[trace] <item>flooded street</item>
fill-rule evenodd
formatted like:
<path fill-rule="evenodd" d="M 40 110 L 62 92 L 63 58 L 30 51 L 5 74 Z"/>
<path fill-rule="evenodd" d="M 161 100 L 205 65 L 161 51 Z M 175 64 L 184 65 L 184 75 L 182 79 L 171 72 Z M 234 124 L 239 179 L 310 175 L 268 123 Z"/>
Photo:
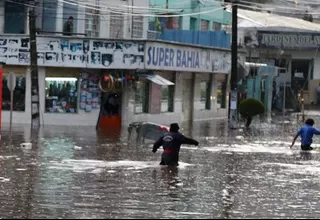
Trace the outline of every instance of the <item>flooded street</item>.
<path fill-rule="evenodd" d="M 40 130 L 37 143 L 30 149 L 21 148 L 20 144 L 30 140 L 30 127 L 14 127 L 13 140 L 9 138 L 7 128 L 3 128 L 0 155 L 0 218 L 153 218 L 320 218 L 320 138 L 315 138 L 315 151 L 311 153 L 301 153 L 298 143 L 293 150 L 288 149 L 298 126 L 296 120 L 282 122 L 282 118 L 274 118 L 254 125 L 251 130 L 241 129 L 234 131 L 229 131 L 226 123 L 221 121 L 203 122 L 195 125 L 191 131 L 185 130 L 184 133 L 190 134 L 201 142 L 199 147 L 183 146 L 180 156 L 180 167 L 174 171 L 159 166 L 161 151 L 153 155 L 151 146 L 132 146 L 128 144 L 124 134 L 121 141 L 110 140 L 106 135 L 98 135 L 93 128 L 79 127 L 44 127 Z"/>

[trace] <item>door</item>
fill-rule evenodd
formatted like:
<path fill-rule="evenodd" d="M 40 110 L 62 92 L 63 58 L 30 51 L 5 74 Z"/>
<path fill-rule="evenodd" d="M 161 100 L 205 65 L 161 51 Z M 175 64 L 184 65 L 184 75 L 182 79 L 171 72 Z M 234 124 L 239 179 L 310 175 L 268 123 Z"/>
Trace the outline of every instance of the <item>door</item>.
<path fill-rule="evenodd" d="M 115 136 L 119 137 L 121 132 L 121 115 L 122 111 L 121 107 L 122 99 L 122 94 L 121 92 L 111 91 L 113 92 L 105 93 L 101 93 L 101 106 L 96 128 L 107 135 Z"/>
<path fill-rule="evenodd" d="M 183 121 L 190 121 L 192 120 L 193 108 L 193 80 L 191 79 L 185 79 L 183 82 L 183 86 L 182 90 L 183 94 L 182 99 L 182 107 L 183 117 Z"/>

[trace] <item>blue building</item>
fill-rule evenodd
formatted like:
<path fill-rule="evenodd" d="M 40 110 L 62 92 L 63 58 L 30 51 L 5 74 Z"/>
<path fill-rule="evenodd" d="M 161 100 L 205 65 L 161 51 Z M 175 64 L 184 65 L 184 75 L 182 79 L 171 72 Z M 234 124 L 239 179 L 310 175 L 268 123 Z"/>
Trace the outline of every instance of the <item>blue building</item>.
<path fill-rule="evenodd" d="M 225 48 L 230 48 L 230 35 L 223 31 L 223 25 L 231 25 L 231 13 L 224 10 L 224 5 L 223 1 L 193 0 L 187 1 L 171 0 L 167 1 L 169 5 L 166 5 L 166 0 L 150 0 L 150 7 L 154 8 L 154 12 L 159 14 L 172 15 L 172 17 L 162 17 L 150 18 L 149 23 L 149 28 L 150 32 L 157 33 L 154 37 L 160 40 L 164 40 L 180 42 L 184 43 Z"/>

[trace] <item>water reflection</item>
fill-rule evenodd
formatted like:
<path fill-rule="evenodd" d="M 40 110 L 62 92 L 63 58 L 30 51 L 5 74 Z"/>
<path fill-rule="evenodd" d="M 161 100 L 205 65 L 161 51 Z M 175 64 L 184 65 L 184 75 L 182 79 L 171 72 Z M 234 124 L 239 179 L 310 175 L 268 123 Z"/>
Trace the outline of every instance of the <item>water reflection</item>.
<path fill-rule="evenodd" d="M 271 118 L 276 123 L 270 124 L 262 120 L 252 126 L 250 130 L 242 128 L 230 132 L 226 123 L 219 121 L 192 124 L 193 131 L 185 131 L 200 141 L 200 147 L 183 146 L 181 150 L 180 164 L 178 168 L 159 167 L 160 152 L 154 155 L 149 146 L 129 146 L 124 134 L 115 136 L 111 133 L 100 133 L 89 127 L 83 128 L 48 126 L 40 128 L 38 136 L 32 136 L 29 127 L 19 126 L 13 127 L 13 136 L 11 144 L 7 129 L 3 130 L 0 148 L 0 218 L 266 218 L 307 218 L 319 216 L 320 212 L 317 205 L 320 198 L 319 189 L 320 162 L 319 137 L 315 137 L 314 152 L 301 152 L 298 145 L 291 149 L 289 148 L 292 136 L 296 132 L 297 124 L 292 122 L 285 125 L 283 133 L 281 119 Z M 20 147 L 21 142 L 34 141 L 32 149 L 27 150 Z"/>
<path fill-rule="evenodd" d="M 308 161 L 312 160 L 313 159 L 312 154 L 311 152 L 306 152 L 302 151 L 301 150 L 300 155 L 301 160 Z"/>

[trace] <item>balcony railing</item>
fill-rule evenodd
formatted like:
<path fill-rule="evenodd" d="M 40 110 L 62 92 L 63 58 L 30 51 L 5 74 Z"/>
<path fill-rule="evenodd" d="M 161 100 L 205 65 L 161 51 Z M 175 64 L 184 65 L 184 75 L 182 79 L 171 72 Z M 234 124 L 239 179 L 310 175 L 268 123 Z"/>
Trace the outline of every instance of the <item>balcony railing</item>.
<path fill-rule="evenodd" d="M 158 33 L 154 31 L 149 31 L 148 37 L 152 39 L 156 39 L 161 40 L 191 44 L 206 46 L 212 47 L 225 48 L 229 49 L 230 47 L 230 35 L 223 31 L 202 31 L 180 30 L 171 30 L 167 29 L 162 31 L 162 33 Z"/>

